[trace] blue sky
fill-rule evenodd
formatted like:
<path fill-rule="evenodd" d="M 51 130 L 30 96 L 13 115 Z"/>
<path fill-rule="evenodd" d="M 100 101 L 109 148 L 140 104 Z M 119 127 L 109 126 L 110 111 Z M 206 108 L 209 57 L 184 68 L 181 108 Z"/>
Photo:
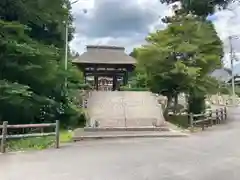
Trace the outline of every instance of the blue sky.
<path fill-rule="evenodd" d="M 73 5 L 72 13 L 73 13 L 75 19 L 74 24 L 76 28 L 75 38 L 70 44 L 72 49 L 81 53 L 85 50 L 85 46 L 89 44 L 96 45 L 107 45 L 124 46 L 127 50 L 127 52 L 131 52 L 132 48 L 139 46 L 145 42 L 145 38 L 148 33 L 156 30 L 165 28 L 165 24 L 160 21 L 161 17 L 167 16 L 172 14 L 171 7 L 160 3 L 159 0 L 94 0 L 80 0 Z M 213 21 L 219 36 L 224 43 L 225 56 L 224 60 L 227 66 L 229 65 L 229 60 L 228 56 L 229 48 L 229 43 L 227 39 L 229 35 L 239 34 L 240 26 L 240 5 L 231 5 L 229 10 L 218 11 L 213 15 L 207 18 Z M 237 54 L 240 52 L 240 40 L 233 40 L 234 48 Z M 89 13 L 82 13 L 86 9 Z"/>
<path fill-rule="evenodd" d="M 209 15 L 207 18 L 208 20 L 213 21 L 213 22 L 217 20 L 219 18 L 215 15 Z"/>

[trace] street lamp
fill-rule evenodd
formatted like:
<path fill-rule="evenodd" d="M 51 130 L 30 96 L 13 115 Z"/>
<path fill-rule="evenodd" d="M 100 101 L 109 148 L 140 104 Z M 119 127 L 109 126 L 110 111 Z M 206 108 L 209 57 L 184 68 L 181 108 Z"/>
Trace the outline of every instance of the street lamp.
<path fill-rule="evenodd" d="M 68 65 L 68 28 L 69 28 L 68 24 L 69 14 L 67 14 L 67 17 L 65 23 L 65 56 L 64 67 L 65 71 L 67 71 Z M 69 4 L 72 5 L 78 2 L 80 0 L 77 0 L 71 3 Z M 65 87 L 67 87 L 67 79 L 65 76 Z"/>

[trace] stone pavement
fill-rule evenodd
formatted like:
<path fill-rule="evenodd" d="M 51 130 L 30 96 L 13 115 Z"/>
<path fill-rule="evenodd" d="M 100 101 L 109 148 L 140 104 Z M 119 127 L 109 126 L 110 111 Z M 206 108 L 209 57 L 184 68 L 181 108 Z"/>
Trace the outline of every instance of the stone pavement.
<path fill-rule="evenodd" d="M 240 180 L 240 145 L 239 141 L 240 129 L 240 108 L 228 110 L 230 119 L 226 124 L 219 125 L 206 129 L 206 131 L 194 134 L 187 138 L 182 138 L 126 139 L 94 141 L 84 141 L 67 146 L 57 150 L 54 149 L 41 151 L 0 155 L 0 179 L 3 180 L 67 180 Z"/>

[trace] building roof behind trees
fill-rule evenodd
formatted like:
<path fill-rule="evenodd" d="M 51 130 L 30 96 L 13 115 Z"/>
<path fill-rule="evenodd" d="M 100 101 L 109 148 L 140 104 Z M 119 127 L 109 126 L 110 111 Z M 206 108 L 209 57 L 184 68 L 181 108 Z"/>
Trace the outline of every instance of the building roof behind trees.
<path fill-rule="evenodd" d="M 130 56 L 125 53 L 125 49 L 124 47 L 110 46 L 100 46 L 88 45 L 87 47 L 87 51 L 78 57 L 76 57 L 73 61 L 73 63 L 88 64 L 127 64 L 132 65 L 136 64 L 136 60 L 134 58 Z"/>

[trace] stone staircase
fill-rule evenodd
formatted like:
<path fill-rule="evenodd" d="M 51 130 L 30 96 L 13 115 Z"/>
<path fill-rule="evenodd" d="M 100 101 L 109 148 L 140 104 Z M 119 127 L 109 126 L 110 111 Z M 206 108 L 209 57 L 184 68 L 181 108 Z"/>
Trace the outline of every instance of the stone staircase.
<path fill-rule="evenodd" d="M 89 117 L 89 121 L 87 124 L 91 127 L 105 128 L 122 127 L 128 128 L 137 127 L 158 127 L 164 125 L 164 118 L 162 113 L 161 106 L 158 104 L 156 96 L 150 92 L 144 92 L 122 91 L 93 91 L 88 101 L 88 106 L 87 110 Z"/>

